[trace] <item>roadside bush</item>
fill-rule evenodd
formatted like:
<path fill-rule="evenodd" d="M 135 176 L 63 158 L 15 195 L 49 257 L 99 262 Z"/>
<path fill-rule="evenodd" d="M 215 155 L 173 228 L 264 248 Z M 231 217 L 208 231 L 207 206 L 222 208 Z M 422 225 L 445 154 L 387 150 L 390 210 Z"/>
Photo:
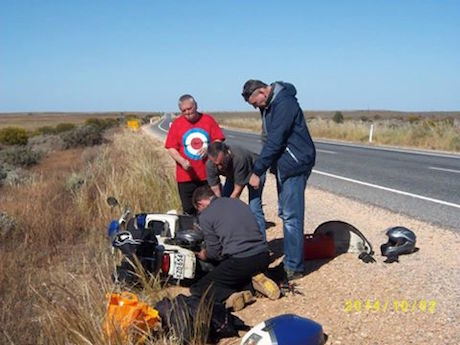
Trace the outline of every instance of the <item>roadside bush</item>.
<path fill-rule="evenodd" d="M 7 176 L 7 172 L 5 171 L 3 166 L 0 166 L 0 186 L 2 185 L 4 180 L 5 180 Z"/>
<path fill-rule="evenodd" d="M 75 192 L 78 191 L 85 182 L 85 178 L 80 174 L 73 172 L 67 179 L 65 183 L 65 189 L 71 192 Z"/>
<path fill-rule="evenodd" d="M 58 150 L 62 150 L 64 147 L 63 141 L 60 135 L 56 135 L 38 135 L 30 138 L 28 142 L 28 146 L 32 148 L 37 151 L 37 150 L 42 152 L 46 154 L 50 152 Z"/>
<path fill-rule="evenodd" d="M 0 143 L 2 143 L 8 145 L 26 145 L 28 141 L 28 136 L 26 130 L 22 128 L 16 127 L 7 127 L 0 130 Z"/>
<path fill-rule="evenodd" d="M 120 123 L 117 119 L 105 118 L 107 119 L 90 118 L 85 121 L 85 125 L 88 126 L 93 126 L 100 129 L 105 129 L 116 126 Z"/>
<path fill-rule="evenodd" d="M 342 113 L 339 111 L 338 111 L 334 114 L 333 119 L 333 121 L 336 123 L 342 123 L 344 122 L 344 118 Z"/>
<path fill-rule="evenodd" d="M 420 116 L 416 115 L 412 115 L 408 117 L 408 121 L 411 123 L 415 123 L 420 121 Z"/>
<path fill-rule="evenodd" d="M 99 145 L 103 143 L 103 132 L 104 128 L 92 125 L 87 125 L 75 128 L 74 130 L 62 133 L 61 137 L 64 143 L 64 148 L 68 149 L 78 147 L 86 147 L 90 146 Z"/>
<path fill-rule="evenodd" d="M 76 128 L 76 126 L 74 124 L 70 123 L 61 123 L 57 125 L 56 124 L 55 132 L 58 133 L 66 132 L 72 130 Z"/>
<path fill-rule="evenodd" d="M 14 231 L 17 225 L 16 220 L 5 212 L 0 211 L 0 236 L 2 237 Z"/>
<path fill-rule="evenodd" d="M 43 154 L 41 152 L 33 150 L 29 147 L 21 146 L 14 146 L 1 151 L 0 152 L 0 161 L 2 164 L 8 164 L 12 166 L 21 167 L 28 167 L 37 164 L 40 159 L 41 159 Z"/>
<path fill-rule="evenodd" d="M 41 135 L 51 135 L 56 133 L 56 129 L 54 127 L 50 126 L 42 126 L 37 129 L 38 134 Z"/>

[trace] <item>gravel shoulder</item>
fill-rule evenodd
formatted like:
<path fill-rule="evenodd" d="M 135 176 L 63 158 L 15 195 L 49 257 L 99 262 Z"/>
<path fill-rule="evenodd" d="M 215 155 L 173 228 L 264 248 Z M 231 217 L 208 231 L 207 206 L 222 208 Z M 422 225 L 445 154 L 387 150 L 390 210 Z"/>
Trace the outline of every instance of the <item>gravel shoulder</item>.
<path fill-rule="evenodd" d="M 345 221 L 360 229 L 373 245 L 376 263 L 366 264 L 359 260 L 356 253 L 343 254 L 329 261 L 319 260 L 306 262 L 308 274 L 297 282 L 302 295 L 288 295 L 276 301 L 260 298 L 254 303 L 236 314 L 251 326 L 275 316 L 286 313 L 292 313 L 312 319 L 321 324 L 328 337 L 328 344 L 460 344 L 460 328 L 458 324 L 460 313 L 460 291 L 458 287 L 460 280 L 460 258 L 458 254 L 460 246 L 460 235 L 456 232 L 379 208 L 307 186 L 306 201 L 305 233 L 312 233 L 317 226 L 326 221 L 333 220 Z M 416 232 L 418 252 L 400 257 L 400 263 L 385 264 L 380 252 L 380 245 L 386 241 L 385 228 L 401 224 Z M 276 224 L 266 231 L 269 244 L 279 243 L 283 237 L 281 220 L 277 217 L 277 197 L 274 177 L 269 174 L 265 185 L 263 200 L 266 220 Z M 220 344 L 240 344 L 241 338 L 223 339 Z M 247 198 L 245 191 L 241 198 L 245 202 Z"/>
<path fill-rule="evenodd" d="M 345 221 L 359 228 L 374 246 L 376 263 L 366 265 L 353 253 L 343 254 L 330 261 L 320 260 L 305 262 L 309 274 L 297 281 L 299 290 L 305 295 L 289 295 L 274 302 L 263 298 L 236 314 L 249 324 L 254 325 L 268 318 L 285 313 L 293 313 L 319 322 L 328 336 L 328 344 L 458 344 L 460 340 L 460 329 L 458 325 L 460 297 L 458 286 L 460 279 L 460 260 L 457 254 L 460 247 L 460 236 L 455 232 L 437 227 L 402 215 L 361 203 L 307 186 L 305 232 L 312 233 L 317 226 L 326 221 L 333 220 Z M 401 224 L 416 232 L 418 252 L 400 257 L 400 263 L 385 264 L 380 252 L 380 245 L 386 241 L 385 228 Z M 273 221 L 276 225 L 268 230 L 268 241 L 273 243 L 282 238 L 282 222 L 277 216 L 277 201 L 274 177 L 269 174 L 263 196 L 264 209 L 267 221 Z M 239 344 L 238 339 L 227 339 L 221 344 Z"/>

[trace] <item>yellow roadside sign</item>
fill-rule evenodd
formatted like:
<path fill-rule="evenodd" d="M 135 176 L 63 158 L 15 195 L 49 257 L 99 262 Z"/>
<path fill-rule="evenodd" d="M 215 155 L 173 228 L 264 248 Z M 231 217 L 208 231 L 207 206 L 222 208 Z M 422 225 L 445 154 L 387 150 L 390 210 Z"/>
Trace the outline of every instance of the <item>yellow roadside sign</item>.
<path fill-rule="evenodd" d="M 135 119 L 136 120 L 128 120 L 127 123 L 127 127 L 135 131 L 137 131 L 139 128 L 139 120 Z"/>

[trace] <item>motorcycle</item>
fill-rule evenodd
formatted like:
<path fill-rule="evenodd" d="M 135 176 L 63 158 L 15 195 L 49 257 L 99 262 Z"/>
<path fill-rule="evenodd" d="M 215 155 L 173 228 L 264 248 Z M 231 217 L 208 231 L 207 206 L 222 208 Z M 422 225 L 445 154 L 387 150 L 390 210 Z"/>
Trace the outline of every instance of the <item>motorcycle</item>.
<path fill-rule="evenodd" d="M 136 278 L 132 273 L 133 268 L 130 263 L 135 255 L 145 270 L 153 274 L 158 274 L 163 278 L 177 280 L 193 281 L 213 268 L 212 263 L 200 261 L 194 254 L 199 251 L 205 243 L 196 218 L 192 216 L 178 214 L 174 211 L 170 211 L 165 214 L 159 213 L 141 213 L 133 215 L 127 206 L 118 220 L 112 220 L 108 225 L 107 233 L 112 245 L 112 249 L 119 249 L 124 255 L 121 265 L 117 266 L 116 280 L 132 281 Z M 112 207 L 118 206 L 121 210 L 121 206 L 115 197 L 109 197 L 106 202 Z"/>

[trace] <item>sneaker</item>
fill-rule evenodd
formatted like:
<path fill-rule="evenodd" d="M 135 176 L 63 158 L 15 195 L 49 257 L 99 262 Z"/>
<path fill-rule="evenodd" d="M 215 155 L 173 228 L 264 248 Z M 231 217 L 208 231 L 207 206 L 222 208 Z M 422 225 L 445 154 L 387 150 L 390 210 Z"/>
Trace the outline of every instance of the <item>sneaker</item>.
<path fill-rule="evenodd" d="M 304 273 L 299 271 L 294 271 L 287 269 L 285 269 L 286 278 L 290 281 L 300 279 L 304 277 Z"/>
<path fill-rule="evenodd" d="M 262 273 L 260 273 L 252 278 L 252 283 L 255 290 L 261 293 L 265 296 L 272 300 L 277 300 L 280 296 L 280 290 L 277 284 L 272 280 L 266 276 Z"/>
<path fill-rule="evenodd" d="M 244 291 L 236 292 L 229 296 L 226 301 L 224 306 L 228 309 L 233 309 L 233 311 L 238 311 L 244 309 L 246 305 L 248 305 L 254 302 L 255 302 L 255 298 L 251 292 L 252 291 L 246 290 Z"/>

